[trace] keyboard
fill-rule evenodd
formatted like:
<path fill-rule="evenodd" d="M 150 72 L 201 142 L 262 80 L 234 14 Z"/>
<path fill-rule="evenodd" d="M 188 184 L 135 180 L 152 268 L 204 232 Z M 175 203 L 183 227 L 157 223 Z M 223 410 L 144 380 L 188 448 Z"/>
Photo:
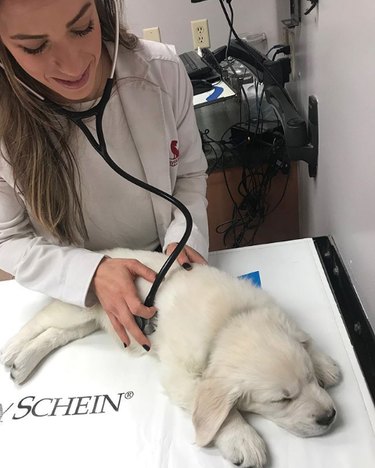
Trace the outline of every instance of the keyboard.
<path fill-rule="evenodd" d="M 204 62 L 200 56 L 194 51 L 190 51 L 184 53 L 179 56 L 183 63 L 191 80 L 192 79 L 200 79 L 204 78 L 208 76 L 212 73 L 212 68 Z"/>

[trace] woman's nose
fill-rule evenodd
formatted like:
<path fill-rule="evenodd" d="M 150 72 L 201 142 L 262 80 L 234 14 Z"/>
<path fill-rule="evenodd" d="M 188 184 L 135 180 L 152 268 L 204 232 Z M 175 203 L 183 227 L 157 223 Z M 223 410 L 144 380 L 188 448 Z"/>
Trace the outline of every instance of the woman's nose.
<path fill-rule="evenodd" d="M 58 72 L 63 74 L 67 78 L 79 78 L 83 72 L 82 67 L 83 65 L 80 60 L 78 51 L 70 45 L 71 46 L 55 46 L 53 53 L 53 66 Z"/>

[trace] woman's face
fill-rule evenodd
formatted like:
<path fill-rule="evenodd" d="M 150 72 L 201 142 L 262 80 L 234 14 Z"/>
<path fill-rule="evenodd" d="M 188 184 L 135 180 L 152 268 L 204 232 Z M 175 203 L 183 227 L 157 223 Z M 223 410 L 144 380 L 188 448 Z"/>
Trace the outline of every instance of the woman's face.
<path fill-rule="evenodd" d="M 108 65 L 107 61 L 102 57 L 101 32 L 99 20 L 94 0 L 0 0 L 0 36 L 1 40 L 20 66 L 32 77 L 65 99 L 71 101 L 79 101 L 91 99 L 97 96 L 105 79 L 105 69 Z"/>

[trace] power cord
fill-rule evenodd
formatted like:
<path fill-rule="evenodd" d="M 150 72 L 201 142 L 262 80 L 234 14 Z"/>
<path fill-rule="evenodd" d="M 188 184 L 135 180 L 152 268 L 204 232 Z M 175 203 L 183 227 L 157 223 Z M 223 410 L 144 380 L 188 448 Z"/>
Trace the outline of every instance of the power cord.
<path fill-rule="evenodd" d="M 283 162 L 282 155 L 284 144 L 284 139 L 282 133 L 276 130 L 267 132 L 269 143 L 264 135 L 259 135 L 251 145 L 248 140 L 241 143 L 227 139 L 215 140 L 209 136 L 209 131 L 207 128 L 201 135 L 204 149 L 214 152 L 215 162 L 211 167 L 209 173 L 220 167 L 223 172 L 225 186 L 233 205 L 231 219 L 217 226 L 216 232 L 223 235 L 224 246 L 231 248 L 253 244 L 260 227 L 267 216 L 275 211 L 284 198 L 288 186 L 290 169 L 288 163 Z M 252 153 L 252 146 L 262 141 L 264 156 L 263 164 L 256 162 L 249 164 L 248 157 L 242 159 L 242 171 L 241 180 L 237 188 L 237 197 L 231 189 L 228 181 L 227 170 L 227 162 L 229 154 L 238 159 L 238 152 L 242 150 L 248 155 Z M 268 201 L 269 195 L 274 177 L 281 173 L 286 175 L 285 185 L 278 201 L 272 207 Z M 233 126 L 224 132 L 224 137 Z M 240 199 L 237 203 L 238 195 Z"/>
<path fill-rule="evenodd" d="M 285 55 L 290 55 L 291 49 L 289 45 L 284 46 L 277 48 L 276 52 L 273 54 L 272 58 L 273 62 L 277 56 L 278 55 L 282 53 Z"/>
<path fill-rule="evenodd" d="M 310 1 L 312 5 L 304 12 L 304 15 L 307 15 L 311 13 L 319 3 L 319 0 L 308 0 Z"/>

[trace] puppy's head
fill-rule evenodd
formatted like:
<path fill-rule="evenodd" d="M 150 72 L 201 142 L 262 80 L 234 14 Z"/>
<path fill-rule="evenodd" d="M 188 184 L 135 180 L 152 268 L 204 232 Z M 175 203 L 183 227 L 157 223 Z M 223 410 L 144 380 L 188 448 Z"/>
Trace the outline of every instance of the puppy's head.
<path fill-rule="evenodd" d="M 233 407 L 243 411 L 257 413 L 273 421 L 293 434 L 304 437 L 317 436 L 326 432 L 331 426 L 335 418 L 336 412 L 332 399 L 318 383 L 313 364 L 306 345 L 309 337 L 294 326 L 278 311 L 265 309 L 254 312 L 241 314 L 233 319 L 220 333 L 215 343 L 206 372 L 197 388 L 193 417 L 198 444 L 204 446 L 210 443 Z"/>

